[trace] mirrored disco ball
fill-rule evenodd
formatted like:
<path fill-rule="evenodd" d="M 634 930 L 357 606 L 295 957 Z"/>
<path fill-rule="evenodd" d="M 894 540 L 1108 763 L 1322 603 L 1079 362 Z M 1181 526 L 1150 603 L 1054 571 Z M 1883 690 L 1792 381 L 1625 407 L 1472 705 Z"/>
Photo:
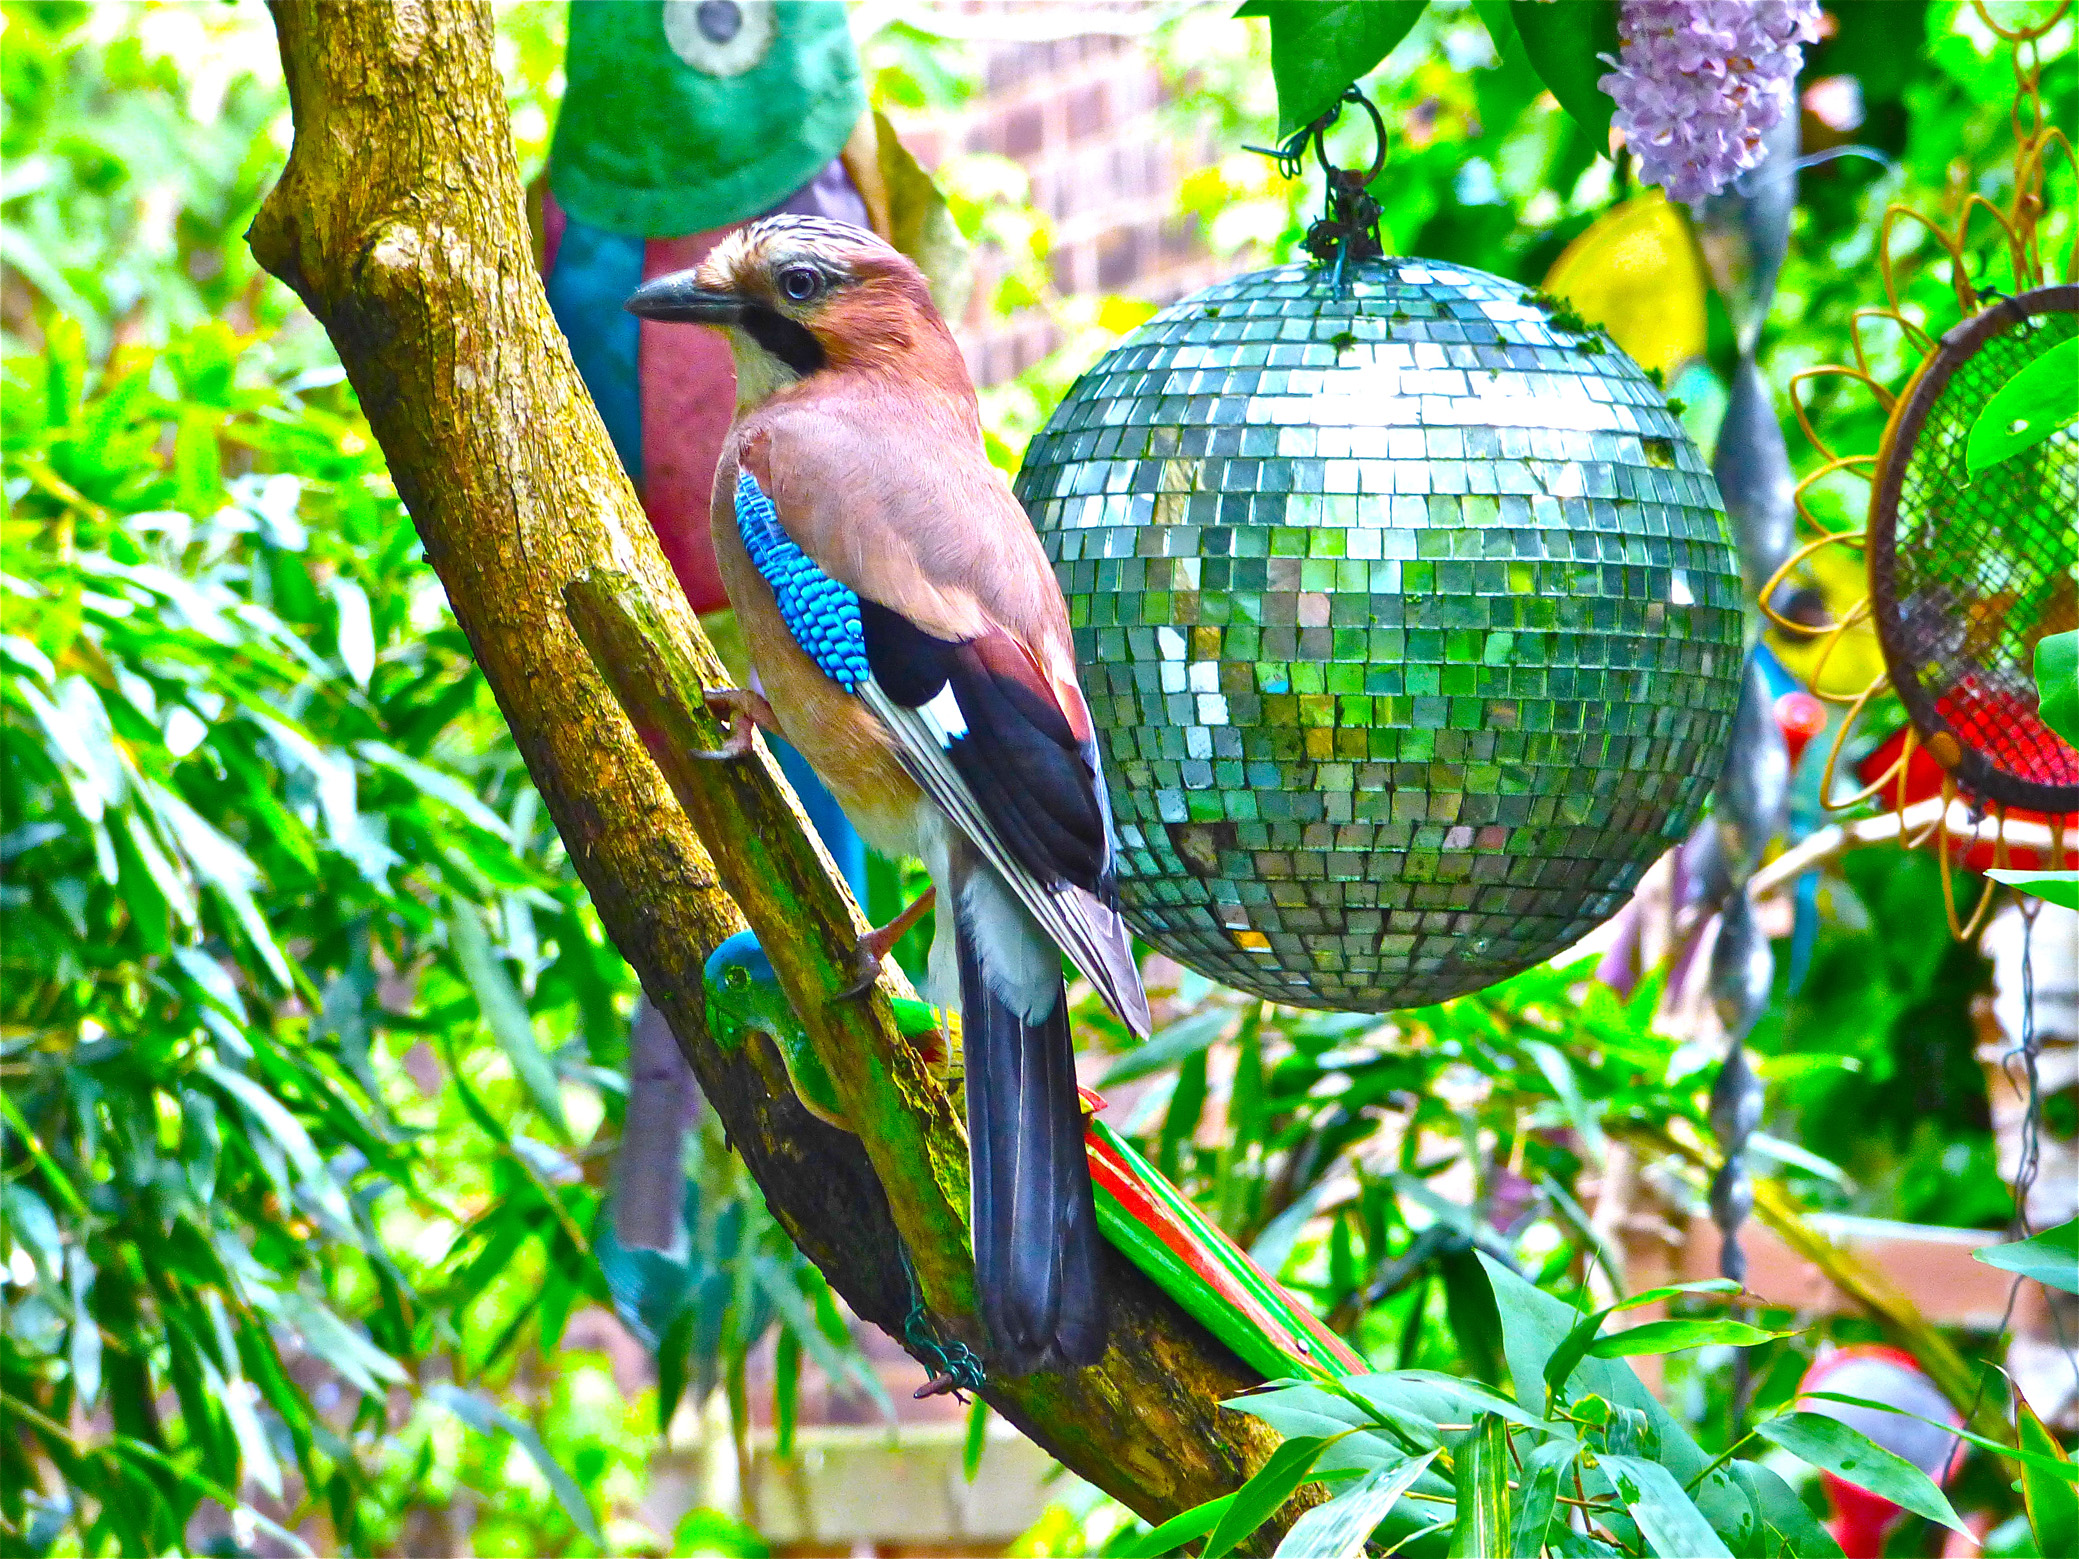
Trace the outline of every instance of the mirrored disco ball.
<path fill-rule="evenodd" d="M 1153 945 L 1210 977 L 1285 1003 L 1385 1012 L 1478 989 L 1560 951 L 1619 908 L 1647 865 L 1691 827 L 1721 766 L 1743 663 L 1740 578 L 1708 467 L 1643 371 L 1600 337 L 1561 329 L 1518 285 L 1462 267 L 1391 258 L 1349 266 L 1338 291 L 1325 268 L 1294 266 L 1242 275 L 1168 307 L 1124 339 L 1079 380 L 1027 452 L 1017 487 L 1068 599 L 1081 675 L 1099 728 L 1123 858 L 1121 892 L 1127 919 Z"/>

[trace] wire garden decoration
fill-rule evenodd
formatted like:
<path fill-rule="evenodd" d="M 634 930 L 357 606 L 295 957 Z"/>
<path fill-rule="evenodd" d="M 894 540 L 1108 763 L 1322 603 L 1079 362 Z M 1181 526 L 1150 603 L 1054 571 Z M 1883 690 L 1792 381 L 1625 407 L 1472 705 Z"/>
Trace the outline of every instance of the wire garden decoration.
<path fill-rule="evenodd" d="M 1990 814 L 1993 864 L 2010 865 L 2010 820 L 2047 824 L 2050 868 L 2067 856 L 2069 815 L 2079 811 L 2079 754 L 2039 720 L 2032 673 L 2032 649 L 2042 637 L 2079 627 L 2079 567 L 2072 526 L 2079 511 L 2079 430 L 2067 429 L 1972 477 L 1965 466 L 1966 437 L 1995 392 L 2029 362 L 2079 336 L 2079 245 L 2065 254 L 2059 277 L 2044 250 L 2045 184 L 2057 165 L 2079 174 L 2071 142 L 2051 121 L 2041 91 L 2040 41 L 2069 14 L 2066 5 L 2033 26 L 2005 27 L 1977 0 L 1977 14 L 2010 48 L 2016 88 L 2011 120 L 2017 146 L 2007 209 L 1975 192 L 1964 198 L 1953 229 L 1902 203 L 1887 208 L 1876 243 L 1885 301 L 1853 316 L 1854 363 L 1802 370 L 1789 383 L 1795 415 L 1823 462 L 1796 487 L 1797 513 L 1816 536 L 1791 554 L 1760 593 L 1761 609 L 1786 636 L 1824 640 L 1809 677 L 1815 695 L 1847 706 L 1827 757 L 1821 792 L 1835 811 L 1883 798 L 1903 814 L 1917 753 L 1940 767 L 1941 811 L 1906 846 L 1936 845 L 1951 930 L 1968 937 L 1982 923 L 1997 886 L 1990 882 L 1968 916 L 1958 916 L 1951 857 L 1976 839 L 1952 834 L 1951 803 L 1962 799 L 1975 823 Z M 1816 553 L 1835 546 L 1863 552 L 1869 593 L 1836 621 L 1816 628 L 1781 616 L 1779 589 Z M 1887 689 L 1898 697 L 1910 725 L 1893 756 L 1859 791 L 1836 797 L 1835 772 L 1848 734 Z M 1810 390 L 1826 380 L 1847 381 L 1872 397 L 1889 420 L 1877 451 L 1838 453 L 1813 425 Z M 1899 255 L 1896 235 L 1916 223 L 1947 265 L 1959 323 L 1936 338 L 1906 297 L 1917 270 Z M 1827 692 L 1822 672 L 1847 634 L 1865 621 L 1876 630 L 1885 670 L 1857 691 Z M 1813 512 L 1813 491 L 1843 472 L 1872 484 L 1867 521 L 1859 530 L 1832 529 Z M 1901 388 L 1887 386 L 1873 365 L 1885 329 L 1896 330 L 1921 363 Z M 2012 293 L 1991 286 L 1973 261 L 1986 241 L 2004 252 Z"/>

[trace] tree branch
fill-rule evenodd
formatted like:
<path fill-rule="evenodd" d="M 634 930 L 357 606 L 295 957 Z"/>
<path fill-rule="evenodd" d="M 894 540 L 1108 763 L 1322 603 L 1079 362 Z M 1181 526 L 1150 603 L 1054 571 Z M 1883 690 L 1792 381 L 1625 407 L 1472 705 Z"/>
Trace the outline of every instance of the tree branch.
<path fill-rule="evenodd" d="M 682 754 L 720 741 L 698 693 L 725 677 L 674 583 L 551 316 L 531 259 L 487 3 L 410 0 L 340 5 L 278 0 L 274 8 L 297 134 L 288 167 L 248 234 L 259 263 L 292 286 L 331 336 L 456 614 L 605 926 L 668 1021 L 775 1215 L 856 1312 L 897 1335 L 910 1300 L 896 1239 L 906 1240 L 937 1327 L 979 1346 L 966 1234 L 966 1151 L 952 1102 L 893 1029 L 885 999 L 832 1005 L 860 921 L 770 760 L 692 764 Z M 1109 1257 L 1114 1345 L 1093 1370 L 990 1381 L 988 1401 L 1061 1461 L 1153 1521 L 1230 1490 L 1268 1454 L 1276 1435 L 1217 1404 L 1257 1378 L 1114 1252 Z M 705 1033 L 702 963 L 715 944 L 742 927 L 738 906 L 761 938 L 853 1121 L 872 1123 L 863 1142 L 812 1117 L 752 1051 L 725 1056 Z M 616 691 L 653 741 L 650 752 L 616 700 Z"/>

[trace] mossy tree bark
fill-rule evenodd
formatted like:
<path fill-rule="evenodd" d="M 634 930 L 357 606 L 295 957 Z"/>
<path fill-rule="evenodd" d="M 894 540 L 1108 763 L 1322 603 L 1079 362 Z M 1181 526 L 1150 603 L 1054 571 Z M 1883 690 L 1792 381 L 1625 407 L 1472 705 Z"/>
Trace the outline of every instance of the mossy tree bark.
<path fill-rule="evenodd" d="M 334 341 L 434 567 L 603 922 L 672 1026 L 706 1093 L 782 1224 L 858 1313 L 898 1336 L 910 1299 L 897 1239 L 909 1246 L 936 1328 L 981 1350 L 966 1233 L 966 1149 L 953 1103 L 892 1028 L 885 1000 L 830 1005 L 859 922 L 771 762 L 685 763 L 676 754 L 719 739 L 695 688 L 725 680 L 662 557 L 551 316 L 532 262 L 487 2 L 400 0 L 345 5 L 277 0 L 274 10 L 295 122 L 294 151 L 248 236 L 258 260 L 297 292 Z M 1269 1430 L 1218 1405 L 1257 1378 L 1115 1253 L 1107 1270 L 1115 1342 L 1100 1366 L 1068 1375 L 993 1380 L 983 1394 L 1006 1417 L 1075 1471 L 1155 1521 L 1233 1488 L 1271 1449 Z M 802 1108 L 769 1055 L 721 1053 L 705 1032 L 702 966 L 708 951 L 747 921 L 758 932 L 862 1135 L 839 1133 Z"/>

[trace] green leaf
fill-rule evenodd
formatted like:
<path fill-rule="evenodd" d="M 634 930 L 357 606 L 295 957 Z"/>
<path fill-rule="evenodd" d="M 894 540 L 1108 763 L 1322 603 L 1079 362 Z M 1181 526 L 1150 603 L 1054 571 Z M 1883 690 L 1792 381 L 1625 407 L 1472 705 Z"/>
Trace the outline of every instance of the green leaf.
<path fill-rule="evenodd" d="M 798 1418 L 801 1347 L 799 1337 L 783 1327 L 777 1336 L 774 1355 L 773 1416 L 775 1430 L 774 1455 L 782 1461 L 792 1460 L 795 1453 L 795 1437 Z"/>
<path fill-rule="evenodd" d="M 1805 1462 L 1927 1518 L 1960 1532 L 1967 1530 L 1940 1489 L 1919 1469 L 1844 1422 L 1818 1413 L 1792 1412 L 1759 1424 L 1755 1432 Z"/>
<path fill-rule="evenodd" d="M 78 1406 L 91 1410 L 99 1396 L 101 1383 L 102 1339 L 100 1327 L 89 1307 L 88 1294 L 95 1277 L 95 1271 L 82 1246 L 74 1246 L 67 1252 L 66 1275 L 73 1316 L 68 1345 L 68 1353 Z"/>
<path fill-rule="evenodd" d="M 1232 1506 L 1237 1495 L 1231 1492 L 1182 1512 L 1159 1525 L 1124 1550 L 1123 1559 L 1154 1559 L 1177 1552 L 1186 1543 L 1207 1535 Z"/>
<path fill-rule="evenodd" d="M 1346 1378 L 1340 1386 L 1373 1406 L 1397 1409 L 1435 1425 L 1489 1412 L 1540 1434 L 1566 1436 L 1569 1428 L 1565 1423 L 1545 1420 L 1477 1382 L 1426 1370 L 1406 1370 Z"/>
<path fill-rule="evenodd" d="M 1563 1401 L 1566 1384 L 1583 1359 L 1589 1355 L 1603 1323 L 1610 1314 L 1656 1302 L 1679 1294 L 1705 1292 L 1737 1292 L 1738 1285 L 1727 1280 L 1719 1279 L 1652 1289 L 1630 1297 L 1603 1309 L 1581 1316 L 1547 1360 L 1543 1375 L 1551 1404 Z"/>
<path fill-rule="evenodd" d="M 175 840 L 196 874 L 222 898 L 275 979 L 285 989 L 294 983 L 287 962 L 255 901 L 252 889 L 259 884 L 259 873 L 243 851 L 201 817 L 170 789 L 151 780 L 142 787 L 164 830 Z"/>
<path fill-rule="evenodd" d="M 363 1392 L 381 1398 L 384 1382 L 400 1384 L 409 1379 L 401 1366 L 354 1330 L 324 1305 L 293 1289 L 277 1296 L 279 1317 L 300 1333 L 309 1349 Z"/>
<path fill-rule="evenodd" d="M 1137 1048 L 1128 1052 L 1101 1077 L 1097 1087 L 1106 1088 L 1162 1070 L 1204 1050 L 1234 1023 L 1237 1015 L 1231 1010 L 1218 1007 L 1192 1014 L 1169 1025 Z"/>
<path fill-rule="evenodd" d="M 370 604 L 366 593 L 357 582 L 343 574 L 333 578 L 331 590 L 336 611 L 337 647 L 341 660 L 355 684 L 366 690 L 373 674 L 377 654 Z"/>
<path fill-rule="evenodd" d="M 544 1475 L 562 1507 L 588 1541 L 598 1546 L 603 1540 L 594 1511 L 573 1477 L 551 1456 L 536 1432 L 528 1425 L 517 1420 L 484 1397 L 446 1383 L 436 1383 L 427 1393 L 427 1397 L 445 1406 L 465 1423 L 487 1435 L 499 1429 L 512 1436 Z"/>
<path fill-rule="evenodd" d="M 1598 1463 L 1655 1554 L 1665 1559 L 1730 1559 L 1730 1550 L 1670 1472 L 1659 1462 L 1631 1456 L 1604 1456 Z"/>
<path fill-rule="evenodd" d="M 1411 30 L 1428 0 L 1249 0 L 1235 13 L 1238 17 L 1263 16 L 1270 21 L 1271 65 L 1279 106 L 1279 137 L 1286 137 L 1322 116 L 1337 102 L 1346 88 L 1370 72 Z"/>
<path fill-rule="evenodd" d="M 1537 1559 L 1544 1549 L 1545 1539 L 1556 1506 L 1560 1478 L 1579 1453 L 1579 1443 L 1568 1440 L 1549 1440 L 1534 1447 L 1522 1463 L 1521 1488 L 1512 1523 L 1509 1553 L 1516 1559 Z"/>
<path fill-rule="evenodd" d="M 986 1448 L 987 1427 L 990 1410 L 985 1400 L 977 1395 L 970 1405 L 962 1452 L 962 1466 L 964 1481 L 971 1484 L 976 1480 Z"/>
<path fill-rule="evenodd" d="M 1473 8 L 1489 32 L 1497 57 L 1505 59 L 1513 53 L 1521 54 L 1523 46 L 1512 17 L 1509 0 L 1472 0 Z"/>
<path fill-rule="evenodd" d="M 1725 1467 L 1735 1485 L 1745 1495 L 1775 1541 L 1765 1550 L 1773 1554 L 1787 1554 L 1800 1559 L 1840 1559 L 1841 1547 L 1779 1474 L 1755 1462 L 1737 1458 Z M 1723 1521 L 1714 1525 L 1714 1530 L 1726 1530 Z"/>
<path fill-rule="evenodd" d="M 1307 1478 L 1324 1450 L 1341 1436 L 1326 1438 L 1307 1437 L 1284 1440 L 1245 1485 L 1236 1491 L 1231 1504 L 1211 1530 L 1202 1552 L 1202 1559 L 1219 1559 L 1255 1530 L 1279 1508 Z"/>
<path fill-rule="evenodd" d="M 895 1421 L 895 1408 L 877 1372 L 864 1368 L 858 1352 L 835 1345 L 819 1328 L 809 1302 L 799 1288 L 795 1274 L 779 1262 L 767 1257 L 755 1257 L 750 1264 L 753 1278 L 786 1323 L 786 1330 L 798 1339 L 809 1356 L 831 1381 L 848 1381 L 877 1404 L 891 1426 Z"/>
<path fill-rule="evenodd" d="M 1509 10 L 1519 40 L 1533 68 L 1564 109 L 1587 133 L 1592 150 L 1599 155 L 1607 151 L 1614 101 L 1596 85 L 1619 55 L 1618 0 L 1568 0 L 1563 5 L 1544 0 L 1512 0 Z"/>
<path fill-rule="evenodd" d="M 1499 1414 L 1483 1414 L 1457 1452 L 1454 1471 L 1457 1517 L 1449 1549 L 1450 1559 L 1484 1559 L 1504 1553 L 1511 1539 L 1509 1480 L 1511 1465 L 1507 1425 Z"/>
<path fill-rule="evenodd" d="M 1544 1075 L 1562 1106 L 1568 1122 L 1581 1137 L 1590 1157 L 1599 1162 L 1604 1154 L 1604 1138 L 1598 1114 L 1585 1102 L 1573 1065 L 1557 1047 L 1543 1041 L 1532 1040 L 1524 1043 L 1523 1048 Z"/>
<path fill-rule="evenodd" d="M 278 1500 L 283 1490 L 282 1472 L 269 1438 L 255 1408 L 259 1393 L 249 1381 L 235 1377 L 227 1380 L 205 1361 L 204 1368 L 210 1390 L 226 1417 L 239 1448 L 243 1473 Z"/>
<path fill-rule="evenodd" d="M 1345 1395 L 1312 1385 L 1296 1385 L 1227 1399 L 1223 1406 L 1263 1421 L 1288 1439 L 1301 1437 L 1338 1438 L 1337 1452 L 1330 1454 L 1342 1465 L 1382 1466 L 1392 1464 L 1407 1451 L 1390 1437 L 1381 1420 L 1392 1422 L 1391 1410 L 1368 1403 L 1354 1394 Z M 1430 1444 L 1436 1443 L 1433 1431 L 1426 1436 Z M 1347 1438 L 1341 1438 L 1347 1430 L 1359 1431 Z"/>
<path fill-rule="evenodd" d="M 2037 642 L 2034 657 L 2034 675 L 2040 698 L 2038 715 L 2047 726 L 2070 745 L 2079 748 L 2079 629 L 2045 637 Z"/>
<path fill-rule="evenodd" d="M 1972 424 L 1966 444 L 1966 469 L 1970 477 L 2041 443 L 2079 419 L 2079 339 L 2069 339 L 2050 348 L 2027 364 L 1993 394 Z"/>
<path fill-rule="evenodd" d="M 492 947 L 475 907 L 454 899 L 448 922 L 450 943 L 491 1030 L 535 1104 L 563 1141 L 570 1142 L 570 1132 L 563 1110 L 559 1083 L 553 1067 L 538 1045 L 527 1008 Z"/>
<path fill-rule="evenodd" d="M 2038 1554 L 2079 1554 L 2079 1493 L 2068 1480 L 2058 1479 L 2024 1463 L 2022 1474 L 2022 1493 Z M 2060 1443 L 2048 1432 L 2027 1402 L 2016 1392 L 2017 1439 L 2022 1450 L 2070 1464 Z"/>
<path fill-rule="evenodd" d="M 689 1307 L 678 1314 L 658 1341 L 656 1354 L 659 1379 L 657 1398 L 657 1430 L 660 1441 L 668 1443 L 671 1423 L 687 1385 L 693 1339 L 700 1319 L 697 1309 Z"/>
<path fill-rule="evenodd" d="M 1639 1326 L 1597 1338 L 1588 1350 L 1591 1357 L 1608 1358 L 1668 1353 L 1709 1345 L 1750 1346 L 1798 1334 L 1788 1331 L 1772 1331 L 1729 1319 L 1671 1319 L 1644 1323 Z"/>
<path fill-rule="evenodd" d="M 1976 1447 L 2025 1465 L 2034 1465 L 2040 1470 L 2071 1482 L 2079 1482 L 2079 1464 L 2043 1458 L 1951 1423 L 1943 1423 L 1892 1405 L 1865 1398 L 1823 1391 L 1809 1391 L 1801 1394 L 1800 1400 L 1833 1402 L 1906 1417 L 1945 1431 Z"/>
<path fill-rule="evenodd" d="M 1536 1287 L 1508 1267 L 1482 1257 L 1504 1325 L 1504 1343 L 1518 1400 L 1543 1406 L 1542 1384 L 1546 1363 L 1578 1319 L 1579 1312 Z M 1577 1367 L 1581 1387 L 1619 1405 L 1635 1409 L 1645 1416 L 1649 1433 L 1659 1444 L 1658 1458 L 1680 1480 L 1698 1479 L 1711 1461 L 1692 1436 L 1646 1388 L 1635 1371 L 1622 1360 L 1583 1360 Z M 1711 1285 L 1722 1291 L 1731 1284 Z M 1561 1526 L 1553 1528 L 1555 1541 Z"/>
<path fill-rule="evenodd" d="M 342 1188 L 318 1152 L 305 1126 L 271 1093 L 251 1079 L 212 1060 L 204 1060 L 197 1069 L 230 1095 L 257 1130 L 278 1146 L 295 1171 L 300 1185 L 315 1206 L 339 1227 L 340 1232 L 351 1235 L 356 1227 Z"/>
<path fill-rule="evenodd" d="M 510 840 L 510 826 L 456 778 L 412 759 L 384 744 L 370 741 L 358 744 L 355 751 L 363 760 L 396 773 L 421 792 L 443 802 L 476 826 L 502 840 Z"/>
<path fill-rule="evenodd" d="M 1273 1559 L 1360 1559 L 1369 1535 L 1390 1513 L 1403 1494 L 1423 1475 L 1439 1452 L 1433 1450 L 1421 1456 L 1376 1469 L 1335 1498 L 1302 1514 L 1281 1541 Z"/>
<path fill-rule="evenodd" d="M 2071 909 L 2079 909 L 2079 871 L 2043 871 L 2008 869 L 1990 869 L 1984 874 L 1998 882 L 2056 905 Z"/>
<path fill-rule="evenodd" d="M 1501 1326 L 1489 1284 L 1472 1248 L 1461 1248 L 1440 1257 L 1436 1267 L 1445 1292 L 1447 1323 L 1468 1371 L 1484 1380 L 1500 1380 L 1502 1373 Z"/>
<path fill-rule="evenodd" d="M 2079 1293 L 2079 1218 L 2024 1240 L 1985 1247 L 1972 1251 L 1974 1259 L 2001 1269 L 2017 1273 L 2066 1292 Z"/>
<path fill-rule="evenodd" d="M 28 1250 L 44 1273 L 55 1276 L 64 1260 L 64 1245 L 56 1221 L 45 1202 L 31 1190 L 16 1182 L 0 1186 L 0 1226 L 13 1241 Z M 22 1136 L 29 1136 L 10 1102 L 0 1092 L 0 1103 L 5 1105 L 8 1120 Z M 83 1212 L 84 1208 L 75 1204 L 75 1211 Z"/>

